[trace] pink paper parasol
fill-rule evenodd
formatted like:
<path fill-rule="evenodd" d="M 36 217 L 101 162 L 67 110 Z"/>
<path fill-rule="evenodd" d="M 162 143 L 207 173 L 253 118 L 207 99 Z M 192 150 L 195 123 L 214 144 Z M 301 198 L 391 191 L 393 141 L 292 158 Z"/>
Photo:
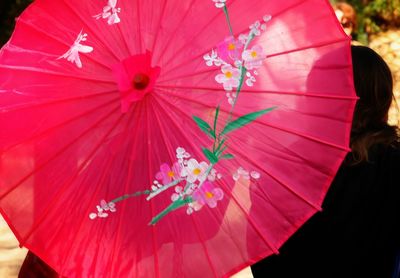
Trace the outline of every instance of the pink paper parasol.
<path fill-rule="evenodd" d="M 22 245 L 28 247 L 62 275 L 68 277 L 214 277 L 227 276 L 273 253 L 318 209 L 332 180 L 348 149 L 352 114 L 356 99 L 353 87 L 349 39 L 342 31 L 327 0 L 254 1 L 194 0 L 81 1 L 37 0 L 19 18 L 12 39 L 0 50 L 0 168 L 0 210 Z"/>

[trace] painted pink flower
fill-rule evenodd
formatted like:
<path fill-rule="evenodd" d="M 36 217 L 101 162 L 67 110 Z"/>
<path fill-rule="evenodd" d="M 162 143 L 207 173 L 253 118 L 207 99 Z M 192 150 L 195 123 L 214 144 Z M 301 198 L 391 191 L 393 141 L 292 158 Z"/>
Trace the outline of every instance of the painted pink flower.
<path fill-rule="evenodd" d="M 249 50 L 245 50 L 242 55 L 242 57 L 245 62 L 245 67 L 249 70 L 256 69 L 262 66 L 263 61 L 266 57 L 266 56 L 263 52 L 263 47 L 259 45 L 255 45 Z"/>
<path fill-rule="evenodd" d="M 227 91 L 232 91 L 233 88 L 237 88 L 239 86 L 240 82 L 240 73 L 239 69 L 235 68 L 230 65 L 225 65 L 221 67 L 222 74 L 218 74 L 215 78 L 215 79 L 218 83 L 223 84 L 224 89 Z"/>
<path fill-rule="evenodd" d="M 224 41 L 217 45 L 217 49 L 218 55 L 221 59 L 227 63 L 231 63 L 241 59 L 242 51 L 244 46 L 242 42 L 240 40 L 236 40 L 234 37 L 230 36 L 231 37 L 227 37 Z"/>
<path fill-rule="evenodd" d="M 163 184 L 164 185 L 171 183 L 174 180 L 179 179 L 181 170 L 181 168 L 179 164 L 175 162 L 171 167 L 167 164 L 165 163 L 160 166 L 160 171 L 155 175 L 156 179 L 161 181 Z"/>
<path fill-rule="evenodd" d="M 204 205 L 207 204 L 210 208 L 214 208 L 217 206 L 217 202 L 223 199 L 224 194 L 222 190 L 221 189 L 214 186 L 214 184 L 209 181 L 205 181 L 202 185 L 201 187 L 194 191 L 193 195 L 192 195 L 194 200 L 200 205 Z"/>
<path fill-rule="evenodd" d="M 201 182 L 202 182 L 208 178 L 205 174 L 207 170 L 208 166 L 208 164 L 207 163 L 203 161 L 199 163 L 196 159 L 191 158 L 187 163 L 186 167 L 184 167 L 181 171 L 180 176 L 186 179 L 189 183 L 193 183 L 197 181 L 197 180 Z"/>

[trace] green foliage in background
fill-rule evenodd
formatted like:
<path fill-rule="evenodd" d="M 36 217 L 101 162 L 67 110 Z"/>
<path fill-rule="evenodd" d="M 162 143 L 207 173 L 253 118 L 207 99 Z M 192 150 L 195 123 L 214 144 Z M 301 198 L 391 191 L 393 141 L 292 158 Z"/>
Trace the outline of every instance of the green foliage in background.
<path fill-rule="evenodd" d="M 15 22 L 15 18 L 19 16 L 20 14 L 33 0 L 0 0 L 0 46 L 7 42 L 14 28 Z"/>
<path fill-rule="evenodd" d="M 342 2 L 346 2 L 352 5 L 356 9 L 358 22 L 357 39 L 364 43 L 368 42 L 369 35 L 373 34 L 390 29 L 400 28 L 400 0 L 357 0 L 339 1 L 331 0 L 331 3 Z"/>

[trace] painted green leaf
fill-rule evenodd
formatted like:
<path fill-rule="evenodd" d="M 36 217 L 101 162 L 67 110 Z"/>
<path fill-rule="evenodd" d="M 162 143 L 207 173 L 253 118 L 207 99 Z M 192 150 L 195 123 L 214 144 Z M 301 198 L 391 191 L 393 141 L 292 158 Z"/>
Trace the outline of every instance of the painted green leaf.
<path fill-rule="evenodd" d="M 222 147 L 220 150 L 219 150 L 215 152 L 215 154 L 218 158 L 227 148 L 227 146 Z"/>
<path fill-rule="evenodd" d="M 206 133 L 210 137 L 215 139 L 216 137 L 215 133 L 212 129 L 209 124 L 200 118 L 195 116 L 193 116 L 193 118 L 196 123 L 202 131 Z"/>
<path fill-rule="evenodd" d="M 214 164 L 218 162 L 218 158 L 209 150 L 205 148 L 203 148 L 203 152 L 204 154 L 211 163 Z"/>
<path fill-rule="evenodd" d="M 232 131 L 242 127 L 252 122 L 261 116 L 275 109 L 276 109 L 276 107 L 272 107 L 270 108 L 248 114 L 241 117 L 227 124 L 221 134 L 222 135 L 226 134 Z"/>
<path fill-rule="evenodd" d="M 159 221 L 165 216 L 171 212 L 175 210 L 188 204 L 193 202 L 193 198 L 190 196 L 189 196 L 184 199 L 181 197 L 177 200 L 175 201 L 171 204 L 165 209 L 152 219 L 149 225 L 154 225 Z"/>
<path fill-rule="evenodd" d="M 231 154 L 226 154 L 221 157 L 223 159 L 232 159 L 235 157 Z"/>
<path fill-rule="evenodd" d="M 216 131 L 217 121 L 219 113 L 220 106 L 218 105 L 216 109 L 214 121 L 214 131 Z"/>
<path fill-rule="evenodd" d="M 219 152 L 221 148 L 222 146 L 223 148 L 225 141 L 226 143 L 226 138 L 222 139 L 215 151 L 216 154 L 219 153 Z"/>

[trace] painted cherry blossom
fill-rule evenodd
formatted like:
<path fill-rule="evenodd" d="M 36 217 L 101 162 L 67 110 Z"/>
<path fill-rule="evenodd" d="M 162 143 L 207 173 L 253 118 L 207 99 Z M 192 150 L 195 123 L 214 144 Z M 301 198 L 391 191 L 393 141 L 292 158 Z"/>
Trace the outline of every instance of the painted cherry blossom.
<path fill-rule="evenodd" d="M 249 172 L 244 169 L 241 167 L 239 167 L 235 173 L 233 174 L 233 178 L 236 182 L 237 181 L 241 178 L 243 178 L 247 180 L 251 179 L 250 178 Z"/>
<path fill-rule="evenodd" d="M 214 66 L 212 65 L 218 66 L 218 67 L 222 65 L 221 59 L 218 56 L 217 52 L 213 50 L 212 49 L 211 53 L 208 53 L 203 56 L 203 58 L 206 62 L 206 65 L 209 66 Z"/>
<path fill-rule="evenodd" d="M 240 40 L 233 38 L 235 37 L 229 36 L 231 37 L 227 37 L 224 41 L 217 45 L 218 56 L 224 61 L 227 63 L 235 62 L 240 59 L 241 59 L 241 55 L 243 50 L 244 45 Z"/>
<path fill-rule="evenodd" d="M 188 207 L 186 213 L 189 215 L 191 215 L 193 212 L 198 211 L 203 207 L 203 205 L 196 201 L 193 202 L 188 204 Z"/>
<path fill-rule="evenodd" d="M 259 172 L 255 171 L 251 171 L 250 174 L 251 177 L 255 179 L 259 179 L 261 175 L 260 174 Z"/>
<path fill-rule="evenodd" d="M 204 161 L 199 163 L 196 159 L 192 158 L 187 162 L 187 166 L 183 168 L 180 173 L 181 177 L 186 178 L 186 179 L 189 183 L 193 183 L 197 181 L 197 180 L 201 182 L 202 182 L 207 179 L 206 173 L 208 166 L 208 164 Z"/>
<path fill-rule="evenodd" d="M 263 25 L 259 22 L 261 21 L 257 21 L 255 22 L 249 26 L 249 28 L 251 31 L 255 36 L 259 36 L 261 33 L 260 28 L 261 30 L 261 25 Z"/>
<path fill-rule="evenodd" d="M 118 15 L 118 12 L 119 14 L 121 10 L 120 8 L 116 8 L 117 2 L 117 0 L 108 0 L 108 5 L 103 8 L 103 12 L 99 14 L 94 16 L 97 19 L 103 18 L 104 19 L 108 19 L 107 23 L 110 25 L 118 23 L 121 21 Z"/>
<path fill-rule="evenodd" d="M 218 83 L 223 84 L 224 89 L 227 91 L 232 91 L 233 88 L 237 88 L 239 86 L 240 82 L 240 70 L 236 68 L 235 68 L 228 64 L 221 67 L 222 74 L 218 74 L 215 78 L 215 79 Z"/>
<path fill-rule="evenodd" d="M 163 184 L 160 183 L 156 180 L 154 180 L 152 185 L 151 188 L 152 191 L 156 191 L 160 188 L 162 188 Z"/>
<path fill-rule="evenodd" d="M 176 157 L 179 159 L 190 158 L 190 154 L 187 152 L 186 151 L 184 148 L 180 147 L 179 146 L 176 150 Z"/>
<path fill-rule="evenodd" d="M 226 96 L 228 99 L 228 103 L 233 106 L 235 101 L 235 99 L 237 95 L 237 93 L 235 92 L 228 92 L 227 91 Z"/>
<path fill-rule="evenodd" d="M 272 16 L 270 15 L 264 15 L 263 17 L 263 21 L 266 23 L 272 19 Z"/>
<path fill-rule="evenodd" d="M 263 61 L 266 57 L 266 56 L 263 52 L 263 47 L 259 45 L 255 45 L 249 50 L 245 50 L 242 55 L 242 57 L 245 62 L 245 67 L 249 70 L 256 69 L 262 66 Z"/>
<path fill-rule="evenodd" d="M 179 163 L 175 162 L 171 167 L 167 164 L 165 163 L 160 166 L 160 170 L 155 176 L 157 180 L 159 180 L 165 185 L 179 178 L 180 176 L 181 167 L 180 167 Z"/>
<path fill-rule="evenodd" d="M 232 176 L 235 181 L 237 181 L 241 178 L 245 179 L 246 180 L 250 180 L 251 178 L 255 179 L 259 179 L 261 174 L 256 171 L 252 171 L 250 172 L 246 170 L 242 167 L 239 167 L 236 172 Z"/>
<path fill-rule="evenodd" d="M 255 82 L 256 82 L 256 78 L 249 72 L 247 72 L 246 75 L 247 79 L 246 80 L 246 85 L 250 87 L 252 87 Z"/>
<path fill-rule="evenodd" d="M 217 170 L 213 168 L 210 172 L 208 176 L 208 180 L 212 182 L 216 180 L 217 179 L 221 179 L 222 177 L 223 176 L 219 173 L 217 173 Z"/>
<path fill-rule="evenodd" d="M 248 35 L 246 34 L 240 34 L 238 38 L 239 41 L 244 45 L 245 45 L 248 39 Z"/>
<path fill-rule="evenodd" d="M 217 206 L 217 202 L 223 199 L 224 194 L 222 190 L 222 189 L 215 187 L 214 184 L 209 181 L 205 181 L 201 187 L 196 190 L 193 194 L 193 199 L 199 203 L 200 205 L 204 205 L 207 204 L 210 208 L 214 208 Z"/>
<path fill-rule="evenodd" d="M 116 212 L 115 203 L 111 202 L 107 203 L 105 200 L 101 200 L 100 205 L 98 205 L 96 206 L 97 210 L 97 213 L 90 213 L 89 218 L 93 220 L 94 219 L 97 217 L 102 218 L 107 218 L 109 214 L 105 211 Z"/>
<path fill-rule="evenodd" d="M 225 6 L 226 0 L 213 0 L 213 3 L 214 1 L 216 7 L 219 8 L 223 8 Z"/>
<path fill-rule="evenodd" d="M 93 47 L 84 45 L 81 44 L 82 41 L 86 41 L 87 39 L 87 35 L 86 33 L 82 34 L 82 30 L 78 35 L 78 36 L 74 43 L 68 51 L 58 58 L 59 59 L 60 59 L 64 58 L 73 63 L 75 63 L 78 68 L 82 68 L 82 63 L 79 56 L 79 53 L 89 53 L 93 51 Z"/>
<path fill-rule="evenodd" d="M 175 194 L 174 192 L 171 196 L 171 200 L 174 202 L 178 200 L 179 198 L 183 196 L 184 191 L 182 186 L 176 186 L 175 189 Z"/>
<path fill-rule="evenodd" d="M 223 177 L 214 167 L 219 160 L 233 158 L 233 154 L 223 153 L 228 146 L 224 144 L 228 138 L 221 132 L 217 136 L 217 111 L 213 129 L 203 120 L 196 116 L 194 119 L 201 129 L 208 134 L 212 131 L 214 132 L 214 142 L 212 150 L 204 148 L 203 151 L 208 160 L 200 162 L 194 158 L 181 146 L 176 149 L 176 161 L 172 164 L 161 164 L 160 169 L 156 174 L 150 190 L 138 191 L 132 194 L 127 194 L 115 199 L 114 202 L 141 195 L 148 195 L 145 200 L 150 200 L 166 191 L 171 189 L 170 198 L 173 203 L 166 208 L 153 218 L 149 224 L 153 225 L 166 215 L 180 207 L 185 207 L 188 215 L 200 210 L 206 205 L 211 208 L 217 207 L 218 201 L 222 200 L 224 196 L 223 190 L 214 184 Z M 254 83 L 259 73 L 256 69 L 261 67 L 266 56 L 261 45 L 253 45 L 253 40 L 267 29 L 266 22 L 270 20 L 271 16 L 264 16 L 263 20 L 257 21 L 249 27 L 250 31 L 235 38 L 230 22 L 225 0 L 213 0 L 217 8 L 222 8 L 227 18 L 231 36 L 226 38 L 208 53 L 203 56 L 206 66 L 214 66 L 221 67 L 221 72 L 214 77 L 217 82 L 223 85 L 229 103 L 234 106 L 241 90 L 242 81 L 250 88 Z M 120 92 L 122 92 L 122 112 L 125 113 L 129 107 L 129 103 L 140 100 L 153 89 L 155 81 L 160 73 L 160 68 L 151 66 L 151 54 L 148 50 L 145 54 L 134 55 L 123 60 L 113 71 L 117 79 Z M 103 12 L 94 17 L 108 19 L 108 25 L 120 22 L 118 15 L 120 9 L 116 8 L 117 0 L 108 0 L 108 5 L 103 8 Z M 90 219 L 107 217 L 109 212 L 115 212 L 115 203 L 103 201 L 97 206 L 97 212 L 89 215 Z M 235 181 L 242 179 L 254 181 L 262 176 L 256 171 L 249 171 L 240 166 L 232 176 Z M 86 48 L 79 43 L 86 40 L 86 33 L 76 40 L 76 48 L 71 47 L 70 54 L 75 52 L 79 60 L 79 46 Z M 261 116 L 263 111 L 256 112 L 257 117 Z M 215 160 L 209 153 L 214 154 Z M 238 124 L 240 128 L 245 124 Z"/>

